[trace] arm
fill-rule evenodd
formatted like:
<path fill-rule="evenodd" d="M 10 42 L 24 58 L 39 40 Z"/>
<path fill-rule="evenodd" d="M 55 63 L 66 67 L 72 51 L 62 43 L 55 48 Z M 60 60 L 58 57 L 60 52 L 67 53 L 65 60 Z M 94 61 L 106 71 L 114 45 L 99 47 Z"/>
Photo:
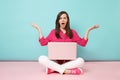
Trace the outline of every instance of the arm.
<path fill-rule="evenodd" d="M 32 25 L 31 23 L 32 27 L 36 28 L 39 34 L 39 38 L 41 39 L 43 37 L 42 32 L 40 28 L 37 24 L 32 23 Z"/>
<path fill-rule="evenodd" d="M 88 40 L 88 36 L 90 31 L 99 27 L 99 25 L 95 25 L 91 27 L 86 31 L 84 38 L 86 40 Z"/>

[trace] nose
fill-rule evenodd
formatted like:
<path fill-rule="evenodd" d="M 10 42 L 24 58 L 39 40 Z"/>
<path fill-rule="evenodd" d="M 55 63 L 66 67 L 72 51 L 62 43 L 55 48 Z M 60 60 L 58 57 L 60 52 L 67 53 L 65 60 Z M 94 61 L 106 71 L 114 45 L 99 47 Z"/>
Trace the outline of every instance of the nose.
<path fill-rule="evenodd" d="M 61 21 L 64 21 L 64 19 L 61 19 Z"/>

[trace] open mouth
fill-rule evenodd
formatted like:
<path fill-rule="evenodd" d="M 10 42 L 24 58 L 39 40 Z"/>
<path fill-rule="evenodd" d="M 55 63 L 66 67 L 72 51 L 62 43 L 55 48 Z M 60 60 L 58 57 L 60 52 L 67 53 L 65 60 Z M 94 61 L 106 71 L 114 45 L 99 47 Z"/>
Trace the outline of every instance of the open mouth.
<path fill-rule="evenodd" d="M 61 23 L 63 25 L 66 23 Z"/>

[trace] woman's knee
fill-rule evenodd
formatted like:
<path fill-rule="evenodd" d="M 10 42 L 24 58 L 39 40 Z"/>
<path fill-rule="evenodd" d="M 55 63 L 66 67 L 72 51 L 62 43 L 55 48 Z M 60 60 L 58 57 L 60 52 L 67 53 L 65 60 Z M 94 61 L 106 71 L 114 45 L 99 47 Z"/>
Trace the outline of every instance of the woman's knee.
<path fill-rule="evenodd" d="M 40 56 L 38 60 L 40 62 L 44 62 L 42 61 L 48 60 L 48 57 L 43 55 L 41 56 Z"/>
<path fill-rule="evenodd" d="M 79 57 L 78 59 L 77 57 L 77 62 L 81 64 L 84 64 L 85 60 L 84 62 L 84 59 Z"/>

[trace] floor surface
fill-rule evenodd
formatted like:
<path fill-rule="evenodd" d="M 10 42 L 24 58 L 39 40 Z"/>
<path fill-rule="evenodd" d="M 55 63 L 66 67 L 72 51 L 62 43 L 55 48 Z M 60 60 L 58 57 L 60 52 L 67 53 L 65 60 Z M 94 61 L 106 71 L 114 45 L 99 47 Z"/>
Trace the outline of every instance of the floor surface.
<path fill-rule="evenodd" d="M 48 75 L 45 73 L 45 68 L 37 62 L 0 62 L 0 80 L 120 80 L 120 62 L 85 62 L 84 69 L 84 74 L 80 75 L 61 75 L 57 73 L 53 73 Z"/>

